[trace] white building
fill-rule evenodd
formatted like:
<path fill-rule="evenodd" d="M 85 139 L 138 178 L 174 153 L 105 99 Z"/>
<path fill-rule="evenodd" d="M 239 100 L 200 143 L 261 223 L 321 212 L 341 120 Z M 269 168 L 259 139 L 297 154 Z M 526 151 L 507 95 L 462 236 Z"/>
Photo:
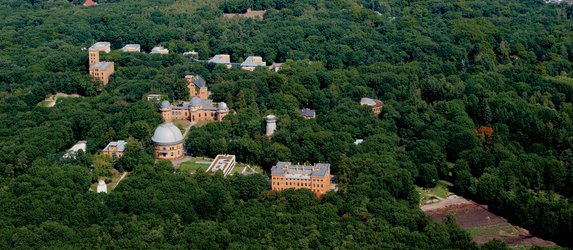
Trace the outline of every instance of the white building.
<path fill-rule="evenodd" d="M 87 145 L 87 141 L 78 141 L 77 143 L 68 150 L 67 151 L 63 156 L 64 159 L 75 159 L 75 155 L 81 150 L 84 152 L 86 152 Z"/>
<path fill-rule="evenodd" d="M 158 47 L 154 47 L 150 53 L 151 54 L 168 54 L 169 52 L 169 50 L 163 47 L 159 46 Z"/>
<path fill-rule="evenodd" d="M 128 44 L 124 46 L 121 50 L 124 52 L 141 52 L 141 48 L 139 44 Z"/>
<path fill-rule="evenodd" d="M 98 183 L 97 189 L 97 193 L 107 193 L 107 186 L 104 180 L 99 180 Z"/>
<path fill-rule="evenodd" d="M 230 174 L 233 168 L 235 167 L 236 163 L 235 159 L 235 155 L 221 155 L 221 154 L 216 156 L 216 157 L 212 162 L 206 172 L 216 173 L 218 171 L 222 171 L 224 177 L 225 177 Z"/>
<path fill-rule="evenodd" d="M 266 62 L 263 61 L 262 57 L 258 56 L 250 56 L 246 58 L 244 62 L 240 64 L 241 68 L 241 69 L 245 70 L 252 71 L 257 67 L 262 67 L 266 66 Z"/>

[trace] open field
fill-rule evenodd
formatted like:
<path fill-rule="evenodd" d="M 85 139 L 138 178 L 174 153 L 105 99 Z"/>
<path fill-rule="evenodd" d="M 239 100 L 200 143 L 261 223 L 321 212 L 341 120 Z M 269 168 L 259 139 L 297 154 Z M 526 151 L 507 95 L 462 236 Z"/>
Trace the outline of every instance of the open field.
<path fill-rule="evenodd" d="M 451 193 L 449 191 L 448 186 L 447 184 L 442 182 L 438 182 L 436 186 L 433 188 L 429 188 L 431 189 L 426 188 L 416 187 L 416 189 L 420 195 L 420 204 L 422 205 L 429 204 L 441 201 L 442 200 L 447 198 Z"/>
<path fill-rule="evenodd" d="M 37 105 L 41 107 L 54 107 L 56 103 L 59 98 L 77 97 L 81 97 L 81 96 L 77 94 L 72 94 L 58 93 L 54 95 L 52 95 L 50 96 L 43 101 L 38 103 Z"/>
<path fill-rule="evenodd" d="M 242 163 L 237 163 L 233 170 L 231 171 L 231 175 L 236 173 L 241 174 L 256 173 L 263 174 L 263 171 L 261 167 L 259 166 Z"/>
<path fill-rule="evenodd" d="M 487 207 L 457 196 L 452 196 L 442 201 L 437 203 L 425 205 L 421 207 L 422 211 L 434 219 L 440 221 L 448 214 L 453 216 L 460 227 L 469 232 L 472 237 L 473 241 L 479 244 L 483 244 L 493 239 L 498 239 L 512 245 L 521 246 L 523 245 L 528 246 L 534 245 L 539 246 L 554 246 L 557 244 L 533 236 L 526 230 L 508 223 L 506 219 L 496 215 L 489 211 Z"/>
<path fill-rule="evenodd" d="M 191 122 L 187 120 L 174 120 L 173 122 L 175 126 L 179 128 L 182 134 L 186 132 L 185 131 L 189 126 Z"/>
<path fill-rule="evenodd" d="M 205 164 L 203 163 L 210 162 L 214 159 L 202 157 L 191 157 L 190 160 L 183 162 L 179 165 L 178 170 L 181 172 L 195 173 L 197 171 L 202 171 L 202 172 L 206 171 L 210 164 Z"/>

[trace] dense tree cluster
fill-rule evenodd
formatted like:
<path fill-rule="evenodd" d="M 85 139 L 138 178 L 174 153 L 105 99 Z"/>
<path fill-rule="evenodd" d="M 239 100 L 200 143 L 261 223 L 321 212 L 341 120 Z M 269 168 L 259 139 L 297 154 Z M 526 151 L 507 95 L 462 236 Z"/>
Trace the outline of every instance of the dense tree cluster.
<path fill-rule="evenodd" d="M 478 247 L 448 219 L 445 224 L 433 223 L 418 210 L 418 197 L 413 184 L 431 188 L 439 178 L 453 182 L 457 193 L 482 201 L 514 223 L 529 229 L 535 234 L 572 247 L 573 204 L 569 203 L 573 193 L 573 79 L 573 8 L 569 5 L 548 5 L 539 0 L 515 1 L 364 1 L 344 0 L 193 1 L 173 0 L 149 1 L 101 1 L 97 7 L 85 8 L 77 1 L 8 1 L 0 2 L 0 163 L 0 244 L 2 248 L 51 247 L 78 247 L 165 248 L 173 246 L 204 248 L 322 248 L 350 248 L 473 249 Z M 199 74 L 206 79 L 215 101 L 225 101 L 236 113 L 227 115 L 222 123 L 211 123 L 191 130 L 185 145 L 191 155 L 212 156 L 221 153 L 236 154 L 239 161 L 268 167 L 280 160 L 299 162 L 330 162 L 339 183 L 339 192 L 326 194 L 320 201 L 307 191 L 269 192 L 269 181 L 262 175 L 226 178 L 201 174 L 188 177 L 172 171 L 170 163 L 152 161 L 151 132 L 161 121 L 156 104 L 145 100 L 146 93 L 160 93 L 170 100 L 187 100 L 184 75 Z M 159 44 L 174 52 L 168 55 L 112 52 L 100 56 L 116 63 L 116 72 L 104 89 L 87 75 L 87 51 L 82 50 L 96 41 L 109 41 L 116 50 L 129 43 L 140 43 L 144 52 Z M 112 140 L 129 139 L 128 155 L 112 163 L 116 169 L 132 171 L 128 178 L 107 196 L 87 191 L 92 180 L 109 172 L 109 161 L 93 155 Z M 253 72 L 194 62 L 180 53 L 195 49 L 203 59 L 218 53 L 227 53 L 237 63 L 250 55 L 260 55 L 268 62 L 286 62 L 279 72 L 258 69 Z M 268 10 L 263 20 L 222 17 L 223 12 L 243 12 L 247 8 Z M 78 140 L 88 140 L 88 154 L 78 154 L 74 160 L 62 160 L 62 153 Z M 52 109 L 35 105 L 55 92 L 78 93 L 85 97 L 60 99 Z M 358 103 L 361 97 L 379 98 L 386 103 L 379 117 Z M 271 139 L 264 136 L 264 116 L 271 113 L 278 116 L 278 129 Z M 297 112 L 302 107 L 317 109 L 317 119 L 305 120 Z M 496 250 L 498 241 L 482 247 Z M 357 139 L 365 139 L 359 146 L 352 143 Z"/>

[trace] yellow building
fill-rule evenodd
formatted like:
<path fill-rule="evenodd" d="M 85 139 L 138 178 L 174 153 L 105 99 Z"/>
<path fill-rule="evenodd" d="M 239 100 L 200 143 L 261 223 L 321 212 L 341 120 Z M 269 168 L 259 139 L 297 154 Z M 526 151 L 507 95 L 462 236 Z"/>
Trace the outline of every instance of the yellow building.
<path fill-rule="evenodd" d="M 109 78 L 114 72 L 114 63 L 112 62 L 98 62 L 92 65 L 91 65 L 89 69 L 89 73 L 94 79 L 98 79 L 102 82 L 104 86 L 108 84 L 109 82 Z"/>
<path fill-rule="evenodd" d="M 88 50 L 89 60 L 89 66 L 90 66 L 100 61 L 99 54 L 99 52 L 104 52 L 109 53 L 111 50 L 111 46 L 109 42 L 97 42 L 91 46 Z"/>
<path fill-rule="evenodd" d="M 110 75 L 114 73 L 114 63 L 110 62 L 100 61 L 99 53 L 104 52 L 109 53 L 111 50 L 111 46 L 109 42 L 97 42 L 91 46 L 88 50 L 89 64 L 89 73 L 94 79 L 98 79 L 105 85 L 109 84 L 109 79 Z"/>
<path fill-rule="evenodd" d="M 160 110 L 164 122 L 170 122 L 174 120 L 188 120 L 192 122 L 205 121 L 222 121 L 223 117 L 229 113 L 229 109 L 225 102 L 215 103 L 208 99 L 202 99 L 196 96 L 190 99 L 192 100 L 189 102 L 182 102 L 176 105 L 172 105 L 167 101 L 162 101 Z"/>
<path fill-rule="evenodd" d="M 271 168 L 271 172 L 272 190 L 299 189 L 303 188 L 308 189 L 318 194 L 323 194 L 329 191 L 331 182 L 330 168 L 330 164 L 320 163 L 312 165 L 294 165 L 289 162 L 279 162 Z"/>
<path fill-rule="evenodd" d="M 172 123 L 168 122 L 159 125 L 156 129 L 152 138 L 152 141 L 154 145 L 155 159 L 162 160 L 176 160 L 181 159 L 185 156 L 185 152 L 183 146 L 184 139 L 182 134 L 180 130 Z"/>
<path fill-rule="evenodd" d="M 189 91 L 189 97 L 191 98 L 196 96 L 202 99 L 206 99 L 210 96 L 209 95 L 208 89 L 206 85 L 206 81 L 200 76 L 198 75 L 186 75 L 185 78 L 187 83 L 187 87 Z"/>

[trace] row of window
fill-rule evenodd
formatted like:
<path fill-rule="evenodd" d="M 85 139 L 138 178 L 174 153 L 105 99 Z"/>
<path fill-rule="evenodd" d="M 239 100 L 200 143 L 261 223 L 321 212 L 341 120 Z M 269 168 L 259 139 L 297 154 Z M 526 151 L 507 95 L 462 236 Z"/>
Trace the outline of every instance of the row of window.
<path fill-rule="evenodd" d="M 168 147 L 170 148 L 166 147 L 162 147 L 161 150 L 173 150 L 182 148 L 182 145 L 178 145 L 174 147 Z"/>
<path fill-rule="evenodd" d="M 178 116 L 182 114 L 182 112 L 180 111 L 172 111 L 172 115 L 177 115 Z M 186 117 L 188 114 L 187 112 L 183 112 L 183 113 Z"/>
<path fill-rule="evenodd" d="M 174 156 L 178 156 L 182 155 L 181 151 L 176 151 L 176 154 L 173 153 L 175 152 L 170 152 L 170 154 L 168 154 L 172 157 Z M 157 157 L 162 156 L 160 155 L 165 153 L 161 153 L 157 152 L 156 155 Z"/>
<path fill-rule="evenodd" d="M 282 191 L 287 189 L 291 189 L 289 188 L 276 188 L 273 190 Z M 309 189 L 313 192 L 321 192 L 321 190 L 317 189 Z"/>
<path fill-rule="evenodd" d="M 284 182 L 284 185 L 289 186 L 306 187 L 312 186 L 313 187 L 320 187 L 322 188 L 324 184 L 312 184 L 312 185 L 308 183 L 292 182 Z M 272 182 L 273 187 L 274 186 L 279 185 L 283 185 L 283 182 Z"/>

